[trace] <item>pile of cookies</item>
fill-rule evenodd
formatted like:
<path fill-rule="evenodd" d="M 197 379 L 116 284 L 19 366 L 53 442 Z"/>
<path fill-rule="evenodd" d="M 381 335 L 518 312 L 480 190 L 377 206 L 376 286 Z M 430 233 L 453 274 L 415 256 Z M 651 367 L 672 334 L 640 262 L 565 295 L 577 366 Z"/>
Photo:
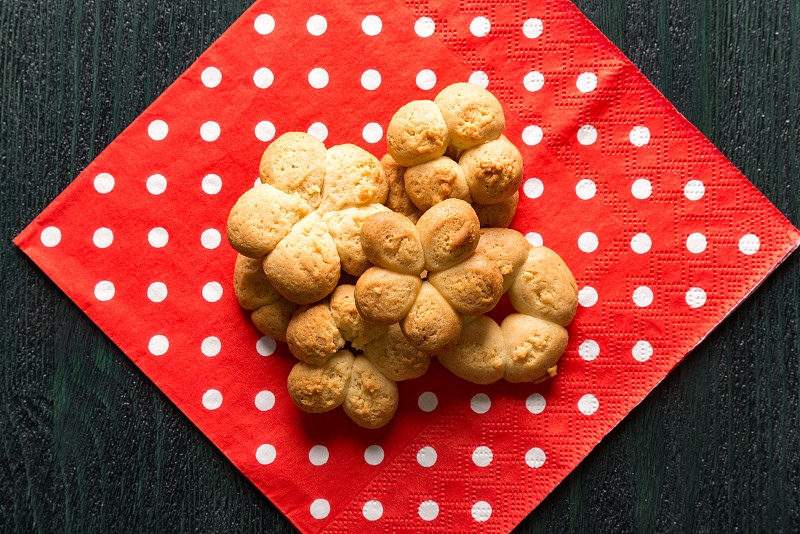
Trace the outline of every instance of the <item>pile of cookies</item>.
<path fill-rule="evenodd" d="M 398 406 L 397 382 L 419 377 L 427 371 L 432 355 L 458 377 L 485 385 L 503 378 L 511 382 L 538 382 L 556 374 L 556 364 L 567 344 L 567 329 L 577 309 L 577 286 L 569 269 L 556 253 L 544 247 L 532 247 L 519 232 L 508 229 L 516 210 L 523 169 L 521 153 L 502 134 L 505 125 L 501 105 L 491 93 L 473 84 L 447 86 L 433 101 L 414 101 L 397 110 L 387 129 L 388 153 L 381 161 L 354 145 L 326 146 L 306 133 L 290 132 L 276 139 L 264 152 L 259 169 L 262 184 L 241 195 L 228 216 L 227 233 L 230 244 L 239 253 L 234 272 L 234 289 L 240 305 L 251 312 L 252 323 L 264 334 L 286 343 L 299 361 L 288 375 L 288 390 L 296 405 L 306 412 L 325 412 L 340 406 L 353 421 L 366 428 L 383 427 L 393 416 Z M 486 315 L 507 291 L 516 312 L 498 324 Z"/>

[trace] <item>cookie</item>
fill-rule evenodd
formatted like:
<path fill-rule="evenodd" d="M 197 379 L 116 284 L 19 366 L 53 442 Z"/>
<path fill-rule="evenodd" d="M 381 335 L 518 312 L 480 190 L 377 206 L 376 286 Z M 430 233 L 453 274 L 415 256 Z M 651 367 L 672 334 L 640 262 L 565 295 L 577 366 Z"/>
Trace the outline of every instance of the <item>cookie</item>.
<path fill-rule="evenodd" d="M 511 224 L 515 216 L 519 200 L 519 192 L 517 191 L 510 197 L 504 201 L 496 204 L 473 204 L 473 207 L 479 219 L 481 228 L 508 228 Z"/>
<path fill-rule="evenodd" d="M 456 346 L 461 335 L 462 323 L 459 315 L 453 308 L 429 282 L 423 282 L 416 299 L 407 314 L 400 322 L 400 326 L 404 334 L 415 348 L 428 354 L 435 355 L 444 353 Z"/>
<path fill-rule="evenodd" d="M 413 304 L 422 285 L 422 281 L 419 276 L 399 273 L 379 267 L 370 267 L 359 279 L 355 286 L 355 301 L 360 314 L 371 322 L 382 325 L 389 325 L 400 321 L 409 311 Z"/>
<path fill-rule="evenodd" d="M 330 308 L 332 317 L 343 338 L 351 343 L 354 349 L 362 350 L 366 344 L 383 333 L 385 327 L 371 323 L 364 318 L 358 310 L 355 301 L 355 285 L 346 284 L 337 286 L 330 297 Z"/>
<path fill-rule="evenodd" d="M 304 362 L 315 365 L 322 365 L 335 353 L 344 346 L 345 341 L 333 319 L 328 301 L 324 300 L 316 304 L 299 307 L 289 323 L 286 336 L 289 349 L 296 358 Z"/>
<path fill-rule="evenodd" d="M 510 302 L 518 312 L 543 319 L 564 326 L 570 323 L 576 314 L 578 299 L 578 289 L 574 276 L 558 254 L 545 247 L 530 247 L 526 259 L 508 291 Z"/>
<path fill-rule="evenodd" d="M 466 149 L 499 138 L 505 126 L 503 111 L 501 104 L 490 92 L 476 85 L 469 83 L 456 83 L 445 88 L 435 97 L 435 101 L 441 111 L 450 132 L 450 142 L 457 148 Z"/>
<path fill-rule="evenodd" d="M 527 382 L 537 382 L 556 374 L 556 363 L 565 350 L 568 340 L 568 334 L 564 327 L 549 321 L 523 314 L 518 313 L 507 316 L 500 325 L 505 342 L 508 358 L 506 362 L 504 378 L 511 383 Z"/>
<path fill-rule="evenodd" d="M 446 270 L 428 274 L 428 280 L 459 314 L 471 316 L 483 315 L 493 309 L 499 301 L 503 293 L 503 277 L 497 265 L 481 254 L 475 253 L 465 260 Z"/>
<path fill-rule="evenodd" d="M 506 352 L 505 340 L 500 326 L 490 318 L 483 315 L 466 319 L 458 344 L 451 350 L 437 357 L 439 362 L 451 372 L 460 378 L 476 384 L 490 384 L 503 378 L 505 368 Z"/>
<path fill-rule="evenodd" d="M 323 196 L 319 209 L 323 212 L 341 209 L 347 207 L 376 203 L 381 204 L 386 201 L 388 193 L 388 186 L 384 173 L 383 167 L 378 159 L 364 149 L 352 144 L 332 146 L 326 153 Z"/>
<path fill-rule="evenodd" d="M 254 258 L 260 258 L 272 251 L 284 237 L 288 235 L 295 224 L 311 212 L 312 208 L 297 195 L 290 195 L 279 190 L 270 185 L 260 185 L 245 192 L 237 201 L 229 213 L 226 229 L 228 240 L 233 248 L 242 255 Z"/>
<path fill-rule="evenodd" d="M 507 292 L 526 259 L 528 251 L 531 247 L 530 243 L 519 232 L 503 228 L 486 228 L 480 230 L 480 239 L 476 251 L 489 259 L 498 267 L 503 278 L 503 291 Z"/>
<path fill-rule="evenodd" d="M 277 341 L 286 341 L 288 326 L 299 305 L 292 302 L 280 296 L 276 302 L 262 306 L 255 310 L 251 314 L 251 320 L 258 330 L 265 335 Z"/>
<path fill-rule="evenodd" d="M 448 198 L 456 198 L 472 203 L 469 187 L 465 177 L 464 169 L 457 163 L 451 159 L 443 156 L 434 160 L 407 168 L 404 175 L 405 190 L 414 204 L 424 212 L 436 204 Z"/>
<path fill-rule="evenodd" d="M 397 409 L 399 402 L 399 396 L 396 383 L 380 373 L 372 363 L 364 356 L 358 356 L 353 361 L 350 379 L 342 406 L 346 414 L 358 425 L 370 429 L 380 428 L 390 421 Z"/>
<path fill-rule="evenodd" d="M 521 154 L 513 144 L 504 139 L 497 139 L 472 148 L 464 152 L 459 161 L 459 165 L 463 170 L 473 201 L 479 204 L 495 204 L 503 202 L 517 192 L 522 182 L 523 174 L 523 160 Z"/>
<path fill-rule="evenodd" d="M 273 287 L 267 278 L 262 266 L 262 259 L 251 258 L 238 254 L 235 264 L 233 281 L 235 294 L 238 302 L 241 307 L 248 310 L 254 310 L 262 306 L 276 302 L 281 296 Z"/>
<path fill-rule="evenodd" d="M 480 238 L 480 224 L 475 212 L 466 201 L 455 199 L 448 199 L 436 205 L 424 213 L 420 218 L 417 224 L 425 259 L 425 268 L 429 271 L 434 272 L 446 269 L 460 262 L 473 253 L 477 246 Z"/>
<path fill-rule="evenodd" d="M 415 225 L 406 217 L 394 212 L 375 214 L 365 220 L 361 227 L 360 236 L 360 243 L 366 258 L 372 263 L 383 268 L 406 274 L 418 274 L 422 272 L 425 264 L 421 241 Z"/>
<path fill-rule="evenodd" d="M 295 405 L 305 412 L 318 413 L 329 411 L 339 406 L 344 402 L 352 372 L 354 357 L 350 351 L 340 350 L 321 366 L 298 362 L 289 373 L 287 380 L 288 391 Z"/>
<path fill-rule="evenodd" d="M 428 369 L 430 362 L 430 356 L 414 348 L 406 338 L 397 324 L 394 324 L 385 329 L 383 334 L 366 344 L 363 350 L 365 355 L 383 375 L 397 382 L 417 378 L 423 375 Z"/>
<path fill-rule="evenodd" d="M 438 106 L 430 100 L 420 100 L 410 102 L 401 107 L 393 116 L 387 128 L 387 146 L 389 154 L 400 165 L 408 167 L 420 164 L 437 158 L 443 155 L 449 143 L 449 135 L 448 126 Z"/>
<path fill-rule="evenodd" d="M 406 167 L 400 165 L 392 158 L 390 154 L 386 154 L 380 161 L 383 167 L 387 183 L 388 189 L 387 198 L 384 205 L 391 210 L 408 216 L 418 210 L 405 191 L 404 178 Z"/>
<path fill-rule="evenodd" d="M 263 153 L 259 167 L 259 174 L 261 183 L 271 185 L 287 194 L 296 193 L 314 209 L 319 205 L 325 172 L 325 161 L 326 149 L 323 143 L 311 135 L 304 132 L 289 132 L 282 135 L 272 142 Z"/>
<path fill-rule="evenodd" d="M 322 218 L 335 242 L 339 254 L 342 270 L 352 275 L 359 276 L 371 265 L 362 248 L 360 233 L 361 227 L 365 220 L 377 213 L 387 212 L 392 213 L 389 209 L 380 204 L 370 204 L 365 206 L 346 208 L 342 210 L 325 213 Z"/>

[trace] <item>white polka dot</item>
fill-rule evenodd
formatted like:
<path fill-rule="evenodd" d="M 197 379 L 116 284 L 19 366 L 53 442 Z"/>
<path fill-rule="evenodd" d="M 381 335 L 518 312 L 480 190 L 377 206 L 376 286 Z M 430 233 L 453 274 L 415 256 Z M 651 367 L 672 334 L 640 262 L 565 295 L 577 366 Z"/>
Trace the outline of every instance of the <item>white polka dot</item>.
<path fill-rule="evenodd" d="M 308 129 L 308 133 L 316 138 L 320 141 L 324 142 L 328 135 L 328 130 L 325 124 L 318 122 L 314 122 Z"/>
<path fill-rule="evenodd" d="M 638 341 L 632 348 L 632 354 L 633 358 L 640 362 L 644 362 L 648 360 L 653 354 L 653 347 L 649 342 L 645 341 Z"/>
<path fill-rule="evenodd" d="M 704 184 L 698 180 L 692 180 L 686 183 L 684 190 L 684 193 L 687 199 L 694 201 L 701 199 L 704 196 L 705 192 Z"/>
<path fill-rule="evenodd" d="M 324 465 L 328 461 L 329 457 L 329 452 L 327 447 L 320 445 L 316 445 L 310 449 L 309 454 L 309 459 L 310 463 L 316 466 Z"/>
<path fill-rule="evenodd" d="M 256 18 L 254 23 L 254 27 L 257 32 L 262 35 L 266 35 L 270 33 L 274 30 L 275 26 L 275 22 L 274 18 L 270 15 L 266 14 L 261 14 Z"/>
<path fill-rule="evenodd" d="M 204 192 L 211 195 L 216 194 L 220 192 L 222 186 L 222 182 L 221 178 L 217 175 L 213 174 L 209 174 L 204 177 L 202 181 L 202 188 Z"/>
<path fill-rule="evenodd" d="M 417 462 L 423 467 L 431 467 L 436 464 L 437 459 L 437 455 L 436 451 L 431 447 L 427 446 L 420 449 L 417 454 Z"/>
<path fill-rule="evenodd" d="M 148 134 L 151 139 L 155 141 L 160 141 L 166 138 L 169 129 L 167 123 L 162 120 L 155 120 L 150 123 L 148 127 Z"/>
<path fill-rule="evenodd" d="M 253 187 L 257 187 L 264 184 L 262 184 L 260 176 L 257 176 L 254 181 Z"/>
<path fill-rule="evenodd" d="M 419 507 L 418 511 L 420 518 L 426 521 L 430 521 L 435 520 L 439 513 L 439 507 L 436 501 L 428 500 L 421 503 Z"/>
<path fill-rule="evenodd" d="M 741 252 L 746 255 L 752 255 L 758 252 L 760 245 L 760 240 L 756 235 L 752 234 L 747 234 L 742 237 L 738 243 L 738 247 Z"/>
<path fill-rule="evenodd" d="M 543 137 L 543 130 L 538 126 L 534 125 L 530 125 L 525 127 L 522 133 L 522 138 L 523 142 L 527 145 L 532 146 L 536 145 L 542 141 Z"/>
<path fill-rule="evenodd" d="M 168 242 L 169 236 L 167 230 L 161 227 L 157 227 L 150 230 L 148 234 L 148 240 L 149 244 L 155 248 L 163 248 Z"/>
<path fill-rule="evenodd" d="M 330 511 L 330 505 L 328 501 L 324 499 L 315 499 L 312 503 L 309 509 L 311 516 L 316 519 L 324 519 L 329 515 Z"/>
<path fill-rule="evenodd" d="M 94 182 L 94 187 L 98 193 L 106 194 L 113 190 L 115 183 L 115 179 L 111 174 L 107 173 L 100 173 L 95 177 Z"/>
<path fill-rule="evenodd" d="M 221 342 L 219 338 L 211 336 L 204 339 L 201 344 L 201 353 L 208 357 L 212 357 L 216 356 L 220 353 L 221 349 Z"/>
<path fill-rule="evenodd" d="M 484 467 L 488 466 L 492 462 L 493 456 L 491 449 L 485 446 L 479 446 L 473 451 L 472 458 L 474 464 L 479 467 Z"/>
<path fill-rule="evenodd" d="M 102 281 L 97 283 L 95 287 L 94 292 L 96 299 L 102 302 L 109 301 L 114 297 L 115 293 L 115 288 L 113 283 L 109 281 Z"/>
<path fill-rule="evenodd" d="M 633 301 L 637 306 L 642 307 L 646 307 L 652 304 L 654 297 L 653 291 L 649 287 L 645 286 L 640 286 L 634 290 L 632 297 Z"/>
<path fill-rule="evenodd" d="M 419 396 L 418 401 L 418 405 L 421 410 L 425 412 L 431 412 L 437 408 L 438 404 L 438 399 L 436 395 L 432 392 L 424 392 Z"/>
<path fill-rule="evenodd" d="M 220 70 L 213 66 L 205 68 L 201 75 L 201 80 L 204 85 L 209 88 L 215 88 L 221 83 L 222 77 Z"/>
<path fill-rule="evenodd" d="M 276 344 L 275 340 L 269 337 L 265 336 L 260 338 L 256 345 L 257 352 L 262 356 L 269 356 L 273 354 L 276 348 Z"/>
<path fill-rule="evenodd" d="M 579 236 L 578 243 L 579 249 L 584 252 L 589 253 L 593 252 L 598 248 L 599 244 L 599 240 L 596 234 L 589 232 L 584 232 Z"/>
<path fill-rule="evenodd" d="M 651 250 L 652 245 L 652 241 L 648 234 L 644 233 L 639 233 L 632 237 L 630 245 L 633 251 L 638 254 L 644 254 Z"/>
<path fill-rule="evenodd" d="M 595 73 L 589 72 L 583 72 L 578 78 L 576 84 L 578 90 L 583 93 L 587 93 L 593 91 L 597 86 L 598 79 Z"/>
<path fill-rule="evenodd" d="M 471 34 L 477 37 L 484 37 L 489 33 L 491 28 L 491 24 L 489 20 L 485 17 L 476 17 L 471 21 L 470 26 L 470 30 Z"/>
<path fill-rule="evenodd" d="M 638 199 L 645 199 L 649 197 L 652 192 L 652 186 L 650 181 L 645 179 L 638 179 L 631 185 L 631 192 L 634 197 Z"/>
<path fill-rule="evenodd" d="M 543 246 L 543 237 L 539 234 L 534 232 L 530 232 L 525 235 L 526 240 L 534 247 L 539 247 Z"/>
<path fill-rule="evenodd" d="M 524 36 L 530 39 L 537 38 L 542 35 L 543 31 L 543 24 L 541 20 L 537 18 L 530 18 L 525 21 L 522 28 Z"/>
<path fill-rule="evenodd" d="M 50 226 L 43 229 L 40 235 L 40 239 L 42 243 L 45 247 L 51 248 L 56 246 L 60 243 L 62 235 L 60 229 L 54 226 Z"/>
<path fill-rule="evenodd" d="M 370 500 L 364 504 L 362 509 L 362 513 L 365 519 L 369 521 L 376 521 L 382 517 L 383 513 L 383 507 L 380 501 L 374 500 Z"/>
<path fill-rule="evenodd" d="M 471 513 L 473 518 L 477 522 L 483 522 L 488 521 L 491 516 L 492 512 L 491 506 L 488 502 L 484 501 L 477 501 L 472 507 Z"/>
<path fill-rule="evenodd" d="M 686 243 L 686 247 L 691 253 L 698 254 L 704 252 L 707 246 L 707 240 L 705 236 L 701 233 L 691 233 L 687 238 Z"/>
<path fill-rule="evenodd" d="M 274 81 L 274 75 L 270 69 L 265 67 L 261 67 L 254 73 L 253 80 L 255 85 L 259 88 L 264 89 L 270 87 Z"/>
<path fill-rule="evenodd" d="M 581 358 L 587 361 L 591 361 L 598 357 L 600 353 L 600 349 L 599 345 L 596 341 L 592 340 L 584 340 L 579 347 L 579 354 Z"/>
<path fill-rule="evenodd" d="M 202 399 L 202 403 L 205 408 L 209 410 L 214 410 L 218 409 L 221 405 L 223 400 L 222 395 L 220 391 L 214 389 L 210 389 L 204 393 Z"/>
<path fill-rule="evenodd" d="M 584 307 L 591 307 L 595 305 L 598 301 L 599 296 L 595 288 L 590 286 L 586 286 L 579 290 L 578 299 L 580 305 Z"/>
<path fill-rule="evenodd" d="M 423 90 L 429 90 L 433 88 L 436 84 L 436 75 L 432 70 L 428 69 L 424 69 L 419 72 L 416 77 L 416 83 L 419 88 Z"/>
<path fill-rule="evenodd" d="M 701 288 L 697 287 L 693 287 L 687 291 L 685 298 L 686 302 L 689 306 L 694 309 L 702 307 L 706 303 L 707 297 L 706 292 Z"/>
<path fill-rule="evenodd" d="M 488 75 L 482 71 L 474 71 L 470 76 L 468 81 L 472 84 L 480 87 L 484 89 L 488 87 L 489 81 Z"/>
<path fill-rule="evenodd" d="M 525 461 L 528 466 L 532 468 L 539 468 L 543 466 L 546 460 L 546 456 L 543 450 L 539 448 L 534 447 L 527 451 L 525 457 Z"/>
<path fill-rule="evenodd" d="M 381 32 L 382 28 L 382 21 L 378 16 L 374 15 L 367 15 L 362 21 L 362 30 L 366 35 L 373 36 L 377 35 Z"/>
<path fill-rule="evenodd" d="M 373 122 L 367 124 L 362 131 L 362 135 L 365 141 L 369 143 L 376 143 L 381 140 L 383 136 L 383 132 L 382 127 L 377 123 Z"/>
<path fill-rule="evenodd" d="M 101 248 L 108 248 L 113 242 L 114 237 L 112 231 L 108 228 L 103 227 L 96 230 L 93 235 L 93 242 L 96 247 Z"/>
<path fill-rule="evenodd" d="M 220 300 L 223 294 L 223 289 L 221 284 L 217 282 L 210 282 L 205 284 L 202 290 L 202 294 L 204 299 L 209 302 L 216 302 Z"/>
<path fill-rule="evenodd" d="M 319 15 L 314 15 L 308 19 L 306 26 L 308 31 L 311 35 L 318 36 L 324 34 L 327 29 L 327 20 L 323 16 Z"/>
<path fill-rule="evenodd" d="M 472 411 L 478 414 L 484 414 L 488 412 L 491 406 L 491 400 L 489 396 L 483 393 L 479 393 L 472 397 L 470 404 Z"/>
<path fill-rule="evenodd" d="M 276 131 L 275 126 L 269 121 L 261 121 L 256 125 L 255 130 L 255 135 L 258 140 L 265 142 L 272 140 L 274 138 Z"/>
<path fill-rule="evenodd" d="M 147 179 L 146 183 L 146 187 L 149 193 L 155 195 L 159 195 L 165 192 L 167 186 L 167 182 L 166 178 L 162 175 L 158 174 L 154 174 Z"/>
<path fill-rule="evenodd" d="M 310 85 L 314 88 L 319 89 L 323 88 L 328 85 L 329 80 L 329 76 L 326 70 L 322 68 L 315 68 L 310 71 L 308 77 L 308 81 Z"/>
<path fill-rule="evenodd" d="M 148 344 L 148 349 L 150 353 L 156 356 L 160 356 L 164 354 L 168 351 L 169 345 L 169 341 L 165 336 L 161 335 L 156 335 L 151 338 Z"/>
<path fill-rule="evenodd" d="M 200 130 L 200 134 L 203 140 L 210 142 L 216 141 L 219 138 L 221 131 L 219 124 L 213 121 L 208 121 L 201 126 Z"/>
<path fill-rule="evenodd" d="M 580 199 L 585 200 L 591 199 L 595 196 L 596 192 L 596 186 L 595 182 L 589 179 L 582 179 L 576 186 L 576 194 Z"/>
<path fill-rule="evenodd" d="M 276 457 L 276 450 L 274 446 L 270 444 L 263 444 L 259 446 L 256 452 L 256 458 L 259 463 L 263 465 L 267 465 L 273 463 Z"/>
<path fill-rule="evenodd" d="M 415 32 L 418 36 L 423 38 L 431 36 L 435 31 L 435 22 L 431 18 L 427 17 L 421 17 L 415 22 L 414 29 Z"/>
<path fill-rule="evenodd" d="M 526 407 L 529 412 L 535 414 L 539 414 L 543 412 L 546 406 L 546 400 L 542 394 L 536 393 L 532 393 L 526 400 Z"/>
<path fill-rule="evenodd" d="M 650 132 L 648 128 L 643 126 L 637 126 L 632 129 L 629 135 L 630 142 L 637 147 L 641 147 L 649 143 L 651 136 Z"/>
<path fill-rule="evenodd" d="M 215 229 L 206 229 L 201 235 L 201 244 L 207 249 L 215 249 L 220 245 L 221 241 L 221 235 L 219 231 Z"/>
<path fill-rule="evenodd" d="M 586 125 L 581 127 L 578 131 L 577 136 L 578 142 L 582 145 L 586 146 L 591 145 L 596 142 L 598 135 L 596 129 L 590 125 Z"/>
<path fill-rule="evenodd" d="M 265 390 L 258 393 L 255 398 L 255 405 L 258 410 L 262 411 L 269 411 L 274 407 L 275 403 L 275 395 L 271 391 Z"/>
<path fill-rule="evenodd" d="M 366 448 L 364 454 L 364 458 L 366 462 L 370 465 L 374 466 L 378 465 L 383 462 L 385 454 L 383 448 L 378 445 L 373 445 Z"/>
<path fill-rule="evenodd" d="M 593 394 L 587 394 L 582 396 L 578 403 L 578 407 L 581 413 L 585 415 L 591 415 L 595 413 L 599 408 L 599 401 Z"/>
<path fill-rule="evenodd" d="M 540 197 L 543 193 L 544 186 L 542 181 L 537 178 L 531 178 L 526 180 L 523 186 L 523 191 L 525 195 L 529 198 L 534 199 Z"/>
<path fill-rule="evenodd" d="M 363 72 L 361 78 L 361 84 L 365 89 L 370 90 L 375 90 L 380 86 L 381 82 L 381 76 L 378 70 L 370 69 Z"/>
<path fill-rule="evenodd" d="M 537 71 L 530 71 L 523 79 L 523 84 L 526 90 L 531 92 L 535 92 L 541 90 L 544 84 L 545 80 L 543 74 Z"/>
<path fill-rule="evenodd" d="M 147 292 L 148 299 L 153 302 L 161 302 L 165 300 L 167 296 L 167 287 L 164 283 L 160 282 L 155 282 L 149 285 Z"/>

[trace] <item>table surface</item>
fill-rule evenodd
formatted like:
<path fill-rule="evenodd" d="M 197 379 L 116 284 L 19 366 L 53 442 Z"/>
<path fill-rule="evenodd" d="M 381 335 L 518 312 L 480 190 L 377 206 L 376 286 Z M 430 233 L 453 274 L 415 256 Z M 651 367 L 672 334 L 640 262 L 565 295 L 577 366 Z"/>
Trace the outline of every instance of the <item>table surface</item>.
<path fill-rule="evenodd" d="M 0 220 L 2 268 L 0 455 L 0 530 L 11 532 L 296 532 L 291 525 L 43 273 L 10 243 L 13 238 L 248 7 L 248 0 L 103 1 L 99 0 L 0 2 L 0 64 L 2 68 L 2 106 L 0 110 Z M 800 368 L 800 254 L 796 253 L 665 379 L 514 532 L 800 532 Z M 579 0 L 574 2 L 715 145 L 797 226 L 800 218 L 800 1 L 786 0 Z"/>

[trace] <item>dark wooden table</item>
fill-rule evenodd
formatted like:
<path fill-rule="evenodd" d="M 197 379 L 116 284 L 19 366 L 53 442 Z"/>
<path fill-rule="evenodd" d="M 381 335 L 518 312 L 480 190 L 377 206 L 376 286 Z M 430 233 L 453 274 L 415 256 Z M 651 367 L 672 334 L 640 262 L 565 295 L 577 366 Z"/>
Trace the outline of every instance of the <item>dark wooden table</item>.
<path fill-rule="evenodd" d="M 18 249 L 10 242 L 59 192 L 248 7 L 248 0 L 117 1 L 3 0 L 0 4 L 0 67 L 2 71 L 2 107 L 0 111 L 0 221 L 3 286 L 0 380 L 0 532 L 295 532 L 292 526 L 134 366 Z M 514 532 L 800 532 L 800 331 L 800 254 L 794 254 L 624 421 L 596 449 Z M 796 226 L 800 221 L 800 4 L 797 0 L 577 0 L 577 4 L 645 74 Z"/>

